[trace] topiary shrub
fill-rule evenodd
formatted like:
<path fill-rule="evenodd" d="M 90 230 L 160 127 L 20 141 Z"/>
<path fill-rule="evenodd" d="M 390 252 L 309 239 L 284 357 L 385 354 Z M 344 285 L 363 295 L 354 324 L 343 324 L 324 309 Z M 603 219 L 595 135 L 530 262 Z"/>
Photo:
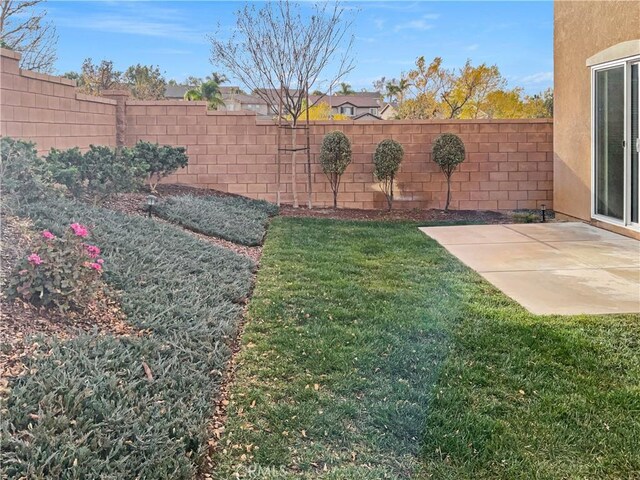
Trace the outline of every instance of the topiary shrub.
<path fill-rule="evenodd" d="M 439 165 L 447 180 L 447 197 L 444 211 L 448 211 L 450 200 L 450 187 L 451 177 L 456 167 L 465 160 L 465 148 L 463 142 L 457 135 L 449 133 L 444 133 L 434 140 L 432 151 L 432 160 Z"/>
<path fill-rule="evenodd" d="M 378 144 L 374 155 L 374 174 L 376 178 L 381 184 L 382 190 L 386 197 L 388 205 L 388 209 L 391 210 L 393 201 L 393 185 L 395 177 L 399 169 L 404 153 L 402 145 L 398 142 L 391 139 L 385 139 Z"/>
<path fill-rule="evenodd" d="M 16 140 L 9 137 L 0 137 L 0 185 L 3 196 L 8 194 L 25 201 L 32 201 L 43 198 L 50 191 L 50 183 L 44 163 L 38 156 L 34 143 L 20 140 Z"/>
<path fill-rule="evenodd" d="M 99 247 L 85 243 L 89 235 L 89 230 L 81 224 L 73 223 L 61 238 L 47 230 L 43 231 L 39 240 L 32 245 L 31 252 L 28 256 L 20 260 L 9 279 L 7 290 L 8 297 L 12 299 L 19 298 L 35 305 L 48 307 L 54 305 L 63 311 L 73 308 L 82 309 L 88 306 L 100 288 L 100 280 L 104 261 L 99 257 L 101 252 Z"/>
<path fill-rule="evenodd" d="M 323 139 L 320 152 L 320 161 L 323 171 L 328 178 L 333 192 L 333 199 L 334 209 L 337 208 L 337 195 L 341 177 L 344 172 L 351 161 L 352 154 L 350 141 L 344 133 L 340 131 L 333 131 L 326 134 Z"/>
<path fill-rule="evenodd" d="M 188 163 L 188 158 L 185 147 L 177 147 L 166 145 L 161 145 L 143 141 L 139 141 L 135 146 L 133 151 L 136 161 L 142 165 L 146 165 L 147 171 L 147 180 L 152 191 L 156 193 L 156 187 L 161 179 L 176 172 L 180 168 L 186 167 Z"/>
<path fill-rule="evenodd" d="M 126 148 L 115 149 L 105 146 L 97 146 L 91 145 L 88 151 L 83 154 L 76 148 L 63 151 L 52 149 L 46 158 L 47 169 L 55 182 L 65 186 L 74 197 L 91 200 L 95 204 L 104 201 L 114 194 L 124 192 L 135 191 L 140 188 L 147 175 L 148 166 L 144 163 L 137 160 L 132 149 Z"/>

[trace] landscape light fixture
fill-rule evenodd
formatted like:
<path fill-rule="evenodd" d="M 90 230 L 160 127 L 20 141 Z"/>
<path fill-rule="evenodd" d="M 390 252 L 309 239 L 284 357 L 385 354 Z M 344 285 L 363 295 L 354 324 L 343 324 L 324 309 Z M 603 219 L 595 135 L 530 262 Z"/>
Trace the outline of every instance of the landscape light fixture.
<path fill-rule="evenodd" d="M 152 216 L 152 211 L 153 207 L 156 203 L 156 196 L 151 194 L 147 196 L 147 197 L 148 217 L 151 218 Z"/>
<path fill-rule="evenodd" d="M 541 208 L 542 222 L 545 223 L 546 221 L 546 206 L 545 204 L 541 204 Z"/>

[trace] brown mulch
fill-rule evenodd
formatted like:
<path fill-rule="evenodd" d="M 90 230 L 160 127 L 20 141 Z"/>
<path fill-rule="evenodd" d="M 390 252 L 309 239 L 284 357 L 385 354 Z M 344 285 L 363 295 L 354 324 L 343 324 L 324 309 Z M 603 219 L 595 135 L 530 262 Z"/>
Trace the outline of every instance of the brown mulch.
<path fill-rule="evenodd" d="M 99 334 L 129 335 L 143 333 L 134 330 L 125 320 L 125 316 L 116 300 L 105 291 L 99 293 L 93 304 L 82 311 L 77 311 L 62 313 L 55 309 L 39 308 L 19 300 L 9 301 L 4 294 L 0 292 L 0 390 L 5 390 L 7 379 L 29 373 L 24 361 L 25 357 L 47 353 L 34 338 L 40 335 L 47 338 L 70 339 L 82 332 L 97 330 Z M 0 270 L 2 286 L 11 273 L 17 261 L 25 254 L 35 233 L 29 221 L 9 216 L 3 215 L 0 236 L 0 245 L 2 260 Z"/>
<path fill-rule="evenodd" d="M 280 215 L 286 217 L 305 217 L 350 220 L 406 221 L 443 222 L 474 222 L 492 224 L 508 223 L 513 222 L 512 216 L 507 213 L 492 211 L 460 210 L 453 210 L 447 211 L 434 209 L 422 210 L 418 209 L 408 210 L 371 210 L 319 208 L 315 209 L 299 208 L 295 209 L 290 206 L 281 206 Z"/>

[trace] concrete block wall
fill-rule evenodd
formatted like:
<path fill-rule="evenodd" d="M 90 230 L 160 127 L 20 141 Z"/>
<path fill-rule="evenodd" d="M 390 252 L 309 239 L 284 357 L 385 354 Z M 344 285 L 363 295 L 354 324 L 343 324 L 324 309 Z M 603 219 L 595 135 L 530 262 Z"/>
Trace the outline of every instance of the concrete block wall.
<path fill-rule="evenodd" d="M 543 203 L 552 208 L 553 185 L 552 140 L 552 120 L 527 119 L 523 120 L 487 120 L 467 121 L 451 120 L 360 122 L 349 121 L 313 122 L 310 131 L 312 162 L 312 198 L 314 206 L 332 206 L 332 192 L 317 160 L 323 135 L 332 130 L 342 130 L 352 141 L 353 160 L 343 176 L 339 196 L 339 205 L 348 208 L 385 208 L 385 200 L 373 175 L 373 154 L 378 143 L 385 138 L 395 139 L 403 145 L 405 154 L 396 183 L 395 208 L 442 208 L 446 197 L 446 181 L 436 164 L 432 163 L 430 153 L 433 140 L 441 133 L 450 132 L 460 135 L 466 146 L 467 158 L 452 178 L 452 209 L 501 209 L 538 208 Z M 190 159 L 189 166 L 167 180 L 171 182 L 207 187 L 273 201 L 276 197 L 276 145 L 277 127 L 271 122 L 260 122 L 252 113 L 207 111 L 204 102 L 151 102 L 127 101 L 127 144 L 132 145 L 139 140 L 186 146 Z M 288 152 L 282 155 L 282 202 L 292 202 L 291 158 Z M 299 152 L 297 162 L 297 189 L 300 205 L 306 204 L 306 152 Z M 304 134 L 298 133 L 298 145 L 305 141 Z M 292 143 L 288 134 L 282 141 Z"/>
<path fill-rule="evenodd" d="M 114 146 L 123 144 L 133 145 L 140 140 L 187 147 L 190 164 L 165 181 L 215 189 L 275 201 L 277 188 L 276 140 L 278 128 L 270 121 L 260 121 L 252 112 L 224 112 L 208 111 L 205 102 L 163 101 L 136 101 L 128 99 L 125 91 L 104 92 L 108 98 L 87 96 L 75 92 L 75 82 L 67 79 L 23 71 L 18 68 L 19 54 L 0 48 L 0 134 L 35 141 L 41 154 L 53 147 L 63 149 L 77 146 L 85 150 L 90 144 Z M 351 121 L 313 122 L 310 131 L 313 206 L 332 206 L 331 188 L 317 161 L 323 135 L 332 130 L 342 130 L 352 141 L 353 159 L 342 178 L 338 206 L 350 208 L 386 208 L 386 202 L 373 175 L 373 154 L 378 143 L 385 138 L 395 139 L 404 146 L 405 156 L 397 178 L 395 208 L 443 208 L 446 195 L 446 179 L 431 160 L 432 141 L 441 133 L 449 132 L 459 134 L 466 145 L 467 159 L 452 176 L 452 209 L 500 209 L 539 208 L 543 203 L 552 209 L 553 185 L 553 125 L 551 119 L 525 119 L 521 120 L 446 120 L 357 122 Z M 292 203 L 291 155 L 282 153 L 281 201 Z M 298 152 L 296 185 L 300 205 L 307 203 L 306 152 Z M 305 134 L 299 130 L 298 145 L 305 143 Z M 283 136 L 283 147 L 292 142 L 288 134 Z"/>
<path fill-rule="evenodd" d="M 44 154 L 52 148 L 65 149 L 77 146 L 84 150 L 91 144 L 115 146 L 115 117 L 116 101 L 110 99 L 85 95 L 76 92 L 75 81 L 60 77 L 46 75 L 19 69 L 20 54 L 6 49 L 0 50 L 0 135 L 30 140 L 35 142 L 39 153 Z"/>

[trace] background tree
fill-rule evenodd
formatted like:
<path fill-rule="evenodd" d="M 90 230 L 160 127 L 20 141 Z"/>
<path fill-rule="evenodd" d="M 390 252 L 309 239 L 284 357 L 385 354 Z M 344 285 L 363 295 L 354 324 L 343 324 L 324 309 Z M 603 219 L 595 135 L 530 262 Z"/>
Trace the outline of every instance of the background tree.
<path fill-rule="evenodd" d="M 189 76 L 185 80 L 184 84 L 195 88 L 200 86 L 204 81 L 201 77 Z"/>
<path fill-rule="evenodd" d="M 396 141 L 389 139 L 385 139 L 378 144 L 374 155 L 374 174 L 376 178 L 381 184 L 382 190 L 386 197 L 389 211 L 391 210 L 394 196 L 394 192 L 393 188 L 395 177 L 399 169 L 404 153 L 402 145 Z"/>
<path fill-rule="evenodd" d="M 0 43 L 4 47 L 21 53 L 20 68 L 46 73 L 53 73 L 56 59 L 57 34 L 54 25 L 46 20 L 46 10 L 39 9 L 44 5 L 44 0 L 0 0 Z"/>
<path fill-rule="evenodd" d="M 351 95 L 356 93 L 352 88 L 350 84 L 348 83 L 342 82 L 341 84 L 340 82 L 340 87 L 336 94 L 341 95 Z"/>
<path fill-rule="evenodd" d="M 193 88 L 187 91 L 184 96 L 184 99 L 190 101 L 199 101 L 203 100 L 207 101 L 209 109 L 215 110 L 224 104 L 219 86 L 215 81 L 208 81 L 200 84 L 197 88 Z"/>
<path fill-rule="evenodd" d="M 302 114 L 302 118 L 306 118 L 306 114 L 308 109 L 309 117 L 309 121 L 317 121 L 333 119 L 334 120 L 347 120 L 351 118 L 346 115 L 342 114 L 338 114 L 332 113 L 332 109 L 328 103 L 324 101 L 321 101 L 312 105 L 307 109 L 305 101 Z"/>
<path fill-rule="evenodd" d="M 457 135 L 449 133 L 445 133 L 436 138 L 432 147 L 432 160 L 439 165 L 447 180 L 447 193 L 446 202 L 444 210 L 448 211 L 450 200 L 450 191 L 451 177 L 457 166 L 465 160 L 465 148 L 463 142 Z"/>
<path fill-rule="evenodd" d="M 92 59 L 88 57 L 83 63 L 78 83 L 79 91 L 92 95 L 100 95 L 102 91 L 117 88 L 121 85 L 122 77 L 122 73 L 114 69 L 113 61 L 102 60 L 99 65 L 93 64 Z"/>
<path fill-rule="evenodd" d="M 156 100 L 165 98 L 165 92 L 167 83 L 158 67 L 137 64 L 129 67 L 125 72 L 122 79 L 129 89 L 133 98 L 140 100 Z"/>
<path fill-rule="evenodd" d="M 220 85 L 223 83 L 229 82 L 227 76 L 221 73 L 217 72 L 212 72 L 212 74 L 207 76 L 206 79 L 208 81 L 212 81 Z"/>
<path fill-rule="evenodd" d="M 414 68 L 398 84 L 399 110 L 399 118 L 478 118 L 486 116 L 487 100 L 491 94 L 504 88 L 506 81 L 501 75 L 497 66 L 488 66 L 484 64 L 473 66 L 469 59 L 461 69 L 444 69 L 442 57 L 436 57 L 431 63 L 427 63 L 424 57 L 419 57 Z M 405 91 L 409 93 L 409 98 L 405 99 Z"/>
<path fill-rule="evenodd" d="M 442 87 L 441 96 L 444 105 L 444 115 L 448 118 L 460 118 L 464 110 L 466 106 L 472 111 L 471 118 L 477 118 L 487 98 L 488 94 L 504 87 L 506 81 L 501 75 L 497 66 L 488 66 L 484 63 L 476 67 L 472 66 L 469 59 L 464 66 L 457 71 L 453 70 L 443 70 L 439 72 Z"/>
<path fill-rule="evenodd" d="M 372 83 L 374 91 L 382 92 L 386 92 L 386 87 L 388 83 L 395 83 L 395 79 L 387 80 L 386 76 L 383 76 L 378 79 L 373 81 Z"/>
<path fill-rule="evenodd" d="M 278 115 L 289 115 L 292 123 L 291 151 L 293 206 L 298 208 L 296 155 L 297 145 L 297 125 L 303 110 L 304 96 L 298 93 L 314 89 L 321 89 L 319 82 L 321 74 L 329 76 L 321 83 L 326 87 L 325 94 L 333 88 L 353 67 L 351 52 L 353 37 L 349 32 L 353 21 L 345 19 L 345 10 L 339 2 L 321 2 L 303 7 L 299 4 L 293 4 L 287 0 L 281 0 L 267 3 L 258 10 L 255 4 L 249 4 L 236 13 L 236 24 L 231 37 L 225 41 L 222 35 L 210 36 L 212 49 L 211 60 L 214 65 L 219 65 L 229 72 L 251 91 L 271 105 L 283 105 Z M 280 186 L 278 178 L 277 202 L 280 203 Z M 311 206 L 311 190 L 308 194 L 308 205 Z M 331 62 L 331 72 L 327 71 Z M 309 168 L 308 175 L 310 180 L 311 172 Z"/>
<path fill-rule="evenodd" d="M 326 134 L 323 139 L 320 152 L 320 161 L 323 171 L 327 177 L 331 186 L 333 193 L 333 204 L 335 210 L 337 207 L 337 198 L 341 177 L 347 167 L 351 162 L 352 153 L 350 141 L 342 131 L 333 131 Z"/>

